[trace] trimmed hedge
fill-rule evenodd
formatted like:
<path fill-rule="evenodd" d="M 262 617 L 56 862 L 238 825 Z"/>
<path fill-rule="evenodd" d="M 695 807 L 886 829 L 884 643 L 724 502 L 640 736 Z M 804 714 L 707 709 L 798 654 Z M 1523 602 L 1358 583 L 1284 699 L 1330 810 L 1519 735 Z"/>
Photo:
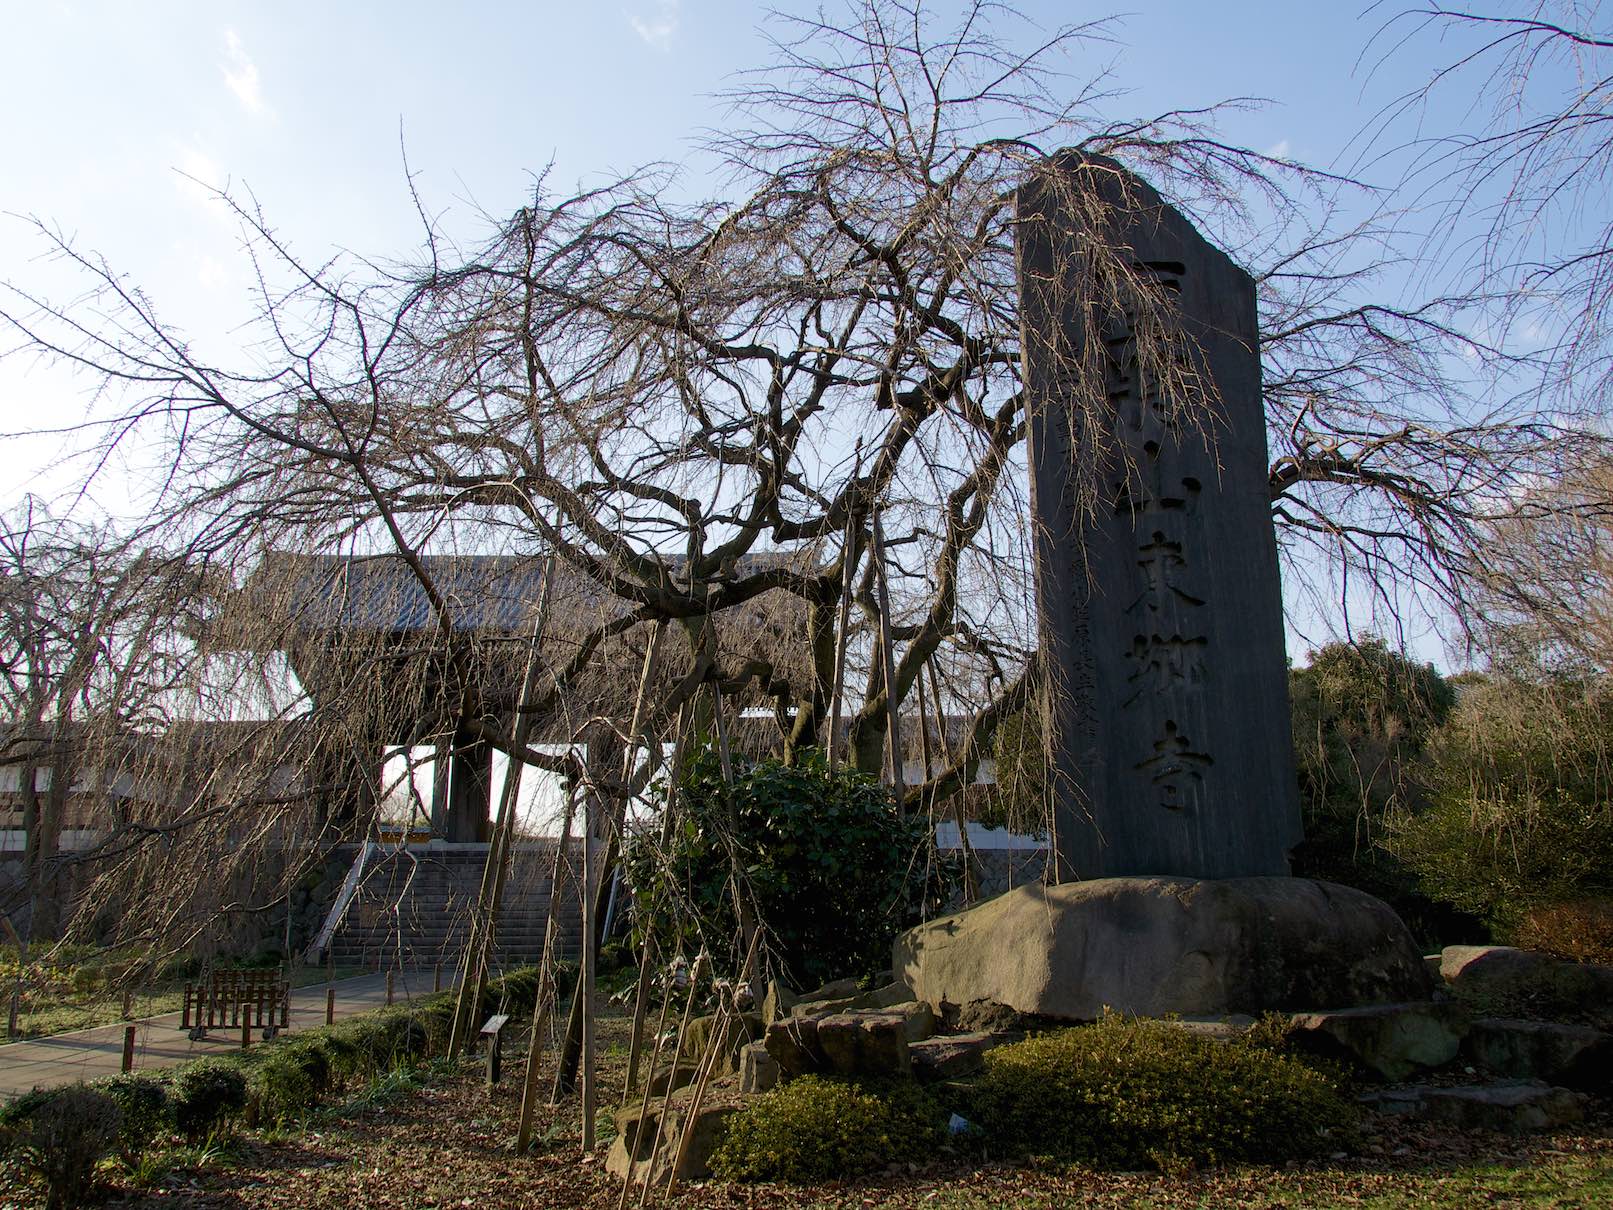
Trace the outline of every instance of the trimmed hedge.
<path fill-rule="evenodd" d="M 982 1126 L 988 1146 L 1001 1154 L 1039 1156 L 1105 1168 L 1132 1169 L 1148 1166 L 1166 1169 L 1240 1161 L 1276 1161 L 1305 1157 L 1335 1146 L 1354 1121 L 1355 1111 L 1332 1076 L 1256 1044 L 1220 1043 L 1160 1022 L 1111 1016 L 1094 1025 L 1058 1031 L 992 1050 L 985 1057 L 986 1069 L 972 1095 L 970 1115 Z"/>
<path fill-rule="evenodd" d="M 724 1139 L 710 1158 L 714 1173 L 732 1180 L 807 1183 L 875 1172 L 894 1162 L 924 1161 L 933 1156 L 943 1140 L 940 1107 L 915 1085 L 905 1082 L 862 1082 L 807 1075 L 774 1088 L 730 1120 Z"/>

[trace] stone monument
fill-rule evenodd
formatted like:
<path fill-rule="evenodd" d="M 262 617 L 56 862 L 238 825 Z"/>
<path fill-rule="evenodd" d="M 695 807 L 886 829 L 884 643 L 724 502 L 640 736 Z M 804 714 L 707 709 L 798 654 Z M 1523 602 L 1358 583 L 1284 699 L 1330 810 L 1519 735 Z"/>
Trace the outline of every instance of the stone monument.
<path fill-rule="evenodd" d="M 1018 193 L 1018 243 L 1025 381 L 1030 403 L 1030 461 L 1042 651 L 1048 663 L 1053 732 L 1054 844 L 1060 881 L 1130 875 L 1224 878 L 1285 874 L 1301 831 L 1292 748 L 1278 564 L 1271 518 L 1255 295 L 1253 280 L 1146 184 L 1111 160 L 1063 151 Z M 1094 306 L 1094 275 L 1105 272 L 1092 247 L 1119 248 L 1130 262 L 1132 289 L 1158 292 L 1158 317 L 1177 330 L 1174 376 L 1147 369 L 1156 349 L 1140 350 L 1137 314 L 1118 303 Z M 1165 378 L 1204 384 L 1198 403 L 1170 398 Z M 1100 374 L 1071 375 L 1073 358 L 1101 358 Z M 1072 407 L 1072 391 L 1106 394 L 1096 406 Z"/>

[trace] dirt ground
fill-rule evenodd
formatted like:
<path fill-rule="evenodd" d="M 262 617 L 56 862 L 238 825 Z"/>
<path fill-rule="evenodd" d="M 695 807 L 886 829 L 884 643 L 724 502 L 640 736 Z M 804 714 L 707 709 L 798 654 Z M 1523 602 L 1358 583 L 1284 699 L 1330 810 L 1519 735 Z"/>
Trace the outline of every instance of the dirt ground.
<path fill-rule="evenodd" d="M 577 1097 L 539 1111 L 533 1155 L 518 1159 L 512 1152 L 524 1058 L 506 1061 L 504 1083 L 489 1094 L 475 1070 L 435 1078 L 422 1088 L 360 1098 L 302 1131 L 242 1136 L 233 1147 L 213 1155 L 177 1153 L 138 1178 L 107 1166 L 105 1190 L 111 1207 L 321 1208 L 617 1207 L 622 1187 L 604 1170 L 604 1148 L 583 1157 Z M 681 1188 L 676 1203 L 688 1207 L 904 1207 L 961 1210 L 1001 1206 L 1050 1207 L 1506 1206 L 1613 1207 L 1613 1117 L 1604 1106 L 1592 1120 L 1568 1132 L 1523 1138 L 1431 1128 L 1396 1119 L 1370 1119 L 1356 1154 L 1305 1165 L 1236 1168 L 1184 1174 L 1110 1173 L 1003 1165 L 974 1169 L 948 1161 L 856 1182 L 803 1189 L 704 1182 Z M 618 1018 L 601 1023 L 600 1104 L 614 1105 L 624 1080 L 626 1023 Z M 0 1194 L 0 1208 L 41 1205 L 36 1189 Z"/>

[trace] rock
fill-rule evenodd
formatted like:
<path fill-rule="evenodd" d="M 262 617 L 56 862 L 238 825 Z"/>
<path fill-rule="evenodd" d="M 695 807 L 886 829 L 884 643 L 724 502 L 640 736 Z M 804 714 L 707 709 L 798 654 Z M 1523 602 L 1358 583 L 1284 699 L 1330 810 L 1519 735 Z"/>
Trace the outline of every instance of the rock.
<path fill-rule="evenodd" d="M 1299 878 L 1192 879 L 1157 877 L 1117 877 L 1051 886 L 1025 885 L 970 909 L 931 921 L 899 936 L 892 947 L 897 972 L 918 998 L 942 1008 L 986 1000 L 1022 1014 L 1068 1020 L 1096 1020 L 1106 1009 L 1146 1016 L 1317 1009 L 1422 999 L 1432 991 L 1428 973 L 1407 928 L 1387 905 L 1360 890 Z"/>
<path fill-rule="evenodd" d="M 857 996 L 862 990 L 858 979 L 848 977 L 831 981 L 811 991 L 803 993 L 799 998 L 801 1002 L 821 1002 Z"/>
<path fill-rule="evenodd" d="M 908 1049 L 914 1077 L 922 1082 L 931 1083 L 970 1076 L 982 1069 L 986 1051 L 1009 1040 L 1001 1035 L 977 1032 L 932 1037 L 909 1045 Z"/>
<path fill-rule="evenodd" d="M 1234 1014 L 1226 1017 L 1188 1017 L 1167 1019 L 1167 1023 L 1185 1032 L 1219 1042 L 1231 1041 L 1245 1033 L 1255 1024 L 1255 1019 L 1247 1014 Z"/>
<path fill-rule="evenodd" d="M 913 991 L 904 983 L 899 981 L 893 981 L 878 987 L 868 995 L 870 1008 L 889 1008 L 914 1001 Z"/>
<path fill-rule="evenodd" d="M 1613 1028 L 1613 967 L 1576 963 L 1543 953 L 1501 946 L 1451 946 L 1442 951 L 1440 974 L 1453 993 L 1480 1016 L 1553 1020 L 1588 1024 L 1601 1028 Z"/>
<path fill-rule="evenodd" d="M 768 1026 L 764 1036 L 764 1048 L 773 1058 L 782 1074 L 791 1077 L 822 1071 L 827 1067 L 827 1059 L 819 1043 L 818 1028 L 820 1017 L 798 1015 L 785 1018 Z"/>
<path fill-rule="evenodd" d="M 1509 1019 L 1486 1018 L 1473 1022 L 1464 1043 L 1464 1050 L 1476 1063 L 1501 1076 L 1535 1080 L 1595 1092 L 1613 1087 L 1613 1035 L 1587 1026 Z"/>
<path fill-rule="evenodd" d="M 732 1074 L 738 1070 L 738 1052 L 742 1046 L 763 1036 L 763 1027 L 761 1013 L 746 1012 L 735 1016 L 731 1014 L 727 1016 L 720 1060 L 715 1070 L 724 1074 Z M 690 1020 L 684 1045 L 684 1056 L 696 1062 L 703 1057 L 710 1042 L 710 1034 L 716 1019 L 714 1014 Z"/>
<path fill-rule="evenodd" d="M 1415 1086 L 1377 1091 L 1362 1097 L 1363 1103 L 1381 1112 L 1419 1115 L 1463 1128 L 1493 1130 L 1516 1133 L 1549 1129 L 1583 1120 L 1585 1097 L 1568 1089 L 1539 1083 L 1515 1083 L 1494 1085 L 1451 1087 Z"/>
<path fill-rule="evenodd" d="M 817 1023 L 817 1041 L 831 1069 L 841 1074 L 879 1076 L 906 1076 L 911 1070 L 905 1019 L 899 1012 L 857 1011 L 834 1014 L 819 1019 Z"/>
<path fill-rule="evenodd" d="M 741 1093 L 758 1094 L 768 1091 L 776 1085 L 780 1077 L 780 1066 L 767 1049 L 765 1042 L 752 1042 L 743 1047 L 740 1053 L 739 1086 Z"/>
<path fill-rule="evenodd" d="M 606 1164 L 608 1171 L 618 1178 L 659 1185 L 667 1182 L 685 1125 L 689 1117 L 689 1104 L 675 1099 L 670 1106 L 656 1100 L 641 1114 L 637 1105 L 618 1111 L 616 1117 L 618 1132 L 609 1149 Z M 709 1158 L 722 1137 L 724 1121 L 738 1110 L 738 1106 L 731 1103 L 708 1103 L 701 1106 L 678 1174 L 680 1180 L 701 1178 L 710 1174 Z M 665 1119 L 657 1141 L 657 1122 L 664 1115 Z"/>
<path fill-rule="evenodd" d="M 1457 1056 L 1466 1023 L 1464 1012 L 1454 1004 L 1418 1003 L 1378 1005 L 1327 1012 L 1294 1015 L 1290 1043 L 1325 1057 L 1353 1062 L 1386 1080 L 1402 1080 L 1417 1071 L 1443 1066 Z"/>
<path fill-rule="evenodd" d="M 680 1062 L 674 1069 L 658 1071 L 649 1082 L 650 1096 L 657 1098 L 665 1096 L 669 1090 L 675 1091 L 694 1083 L 698 1070 L 697 1066 L 691 1062 Z"/>
<path fill-rule="evenodd" d="M 762 1007 L 762 1019 L 764 1027 L 772 1025 L 776 1021 L 789 1014 L 799 1000 L 799 996 L 777 978 L 769 980 Z"/>
<path fill-rule="evenodd" d="M 910 1000 L 904 1003 L 892 1004 L 885 1010 L 903 1015 L 907 1040 L 912 1042 L 927 1038 L 935 1032 L 937 1021 L 935 1014 L 927 1003 Z"/>

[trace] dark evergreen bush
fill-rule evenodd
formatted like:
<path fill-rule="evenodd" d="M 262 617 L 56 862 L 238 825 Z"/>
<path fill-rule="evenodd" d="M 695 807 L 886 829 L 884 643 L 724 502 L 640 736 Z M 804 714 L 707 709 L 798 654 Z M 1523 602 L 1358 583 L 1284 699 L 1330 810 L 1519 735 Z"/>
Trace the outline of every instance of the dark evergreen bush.
<path fill-rule="evenodd" d="M 815 986 L 836 977 L 862 974 L 889 966 L 890 943 L 898 931 L 916 921 L 923 901 L 944 899 L 956 877 L 950 866 L 937 862 L 927 817 L 902 818 L 887 787 L 845 765 L 831 770 L 817 752 L 804 753 L 794 765 L 768 758 L 751 764 L 737 757 L 732 785 L 724 781 L 718 756 L 703 748 L 690 758 L 677 794 L 682 820 L 662 861 L 647 842 L 630 847 L 628 867 L 639 925 L 650 921 L 664 952 L 711 950 L 720 969 L 738 966 L 732 943 L 737 931 L 731 886 L 735 865 L 786 976 L 800 986 Z"/>
<path fill-rule="evenodd" d="M 171 1087 L 175 1127 L 190 1140 L 203 1139 L 227 1126 L 245 1107 L 247 1100 L 247 1078 L 237 1066 L 221 1059 L 211 1058 L 184 1065 L 176 1070 Z"/>
<path fill-rule="evenodd" d="M 173 1129 L 173 1111 L 167 1087 L 159 1077 L 143 1074 L 125 1074 L 96 1081 L 92 1087 L 108 1096 L 119 1106 L 121 1121 L 117 1142 L 118 1154 L 125 1164 L 132 1166 L 155 1140 Z"/>
<path fill-rule="evenodd" d="M 81 1084 L 31 1094 L 8 1108 L 0 1127 L 0 1139 L 8 1156 L 44 1180 L 47 1191 L 46 1210 L 60 1210 L 85 1204 L 92 1187 L 96 1163 L 113 1149 L 118 1140 L 122 1117 L 117 1103 L 110 1095 Z"/>

